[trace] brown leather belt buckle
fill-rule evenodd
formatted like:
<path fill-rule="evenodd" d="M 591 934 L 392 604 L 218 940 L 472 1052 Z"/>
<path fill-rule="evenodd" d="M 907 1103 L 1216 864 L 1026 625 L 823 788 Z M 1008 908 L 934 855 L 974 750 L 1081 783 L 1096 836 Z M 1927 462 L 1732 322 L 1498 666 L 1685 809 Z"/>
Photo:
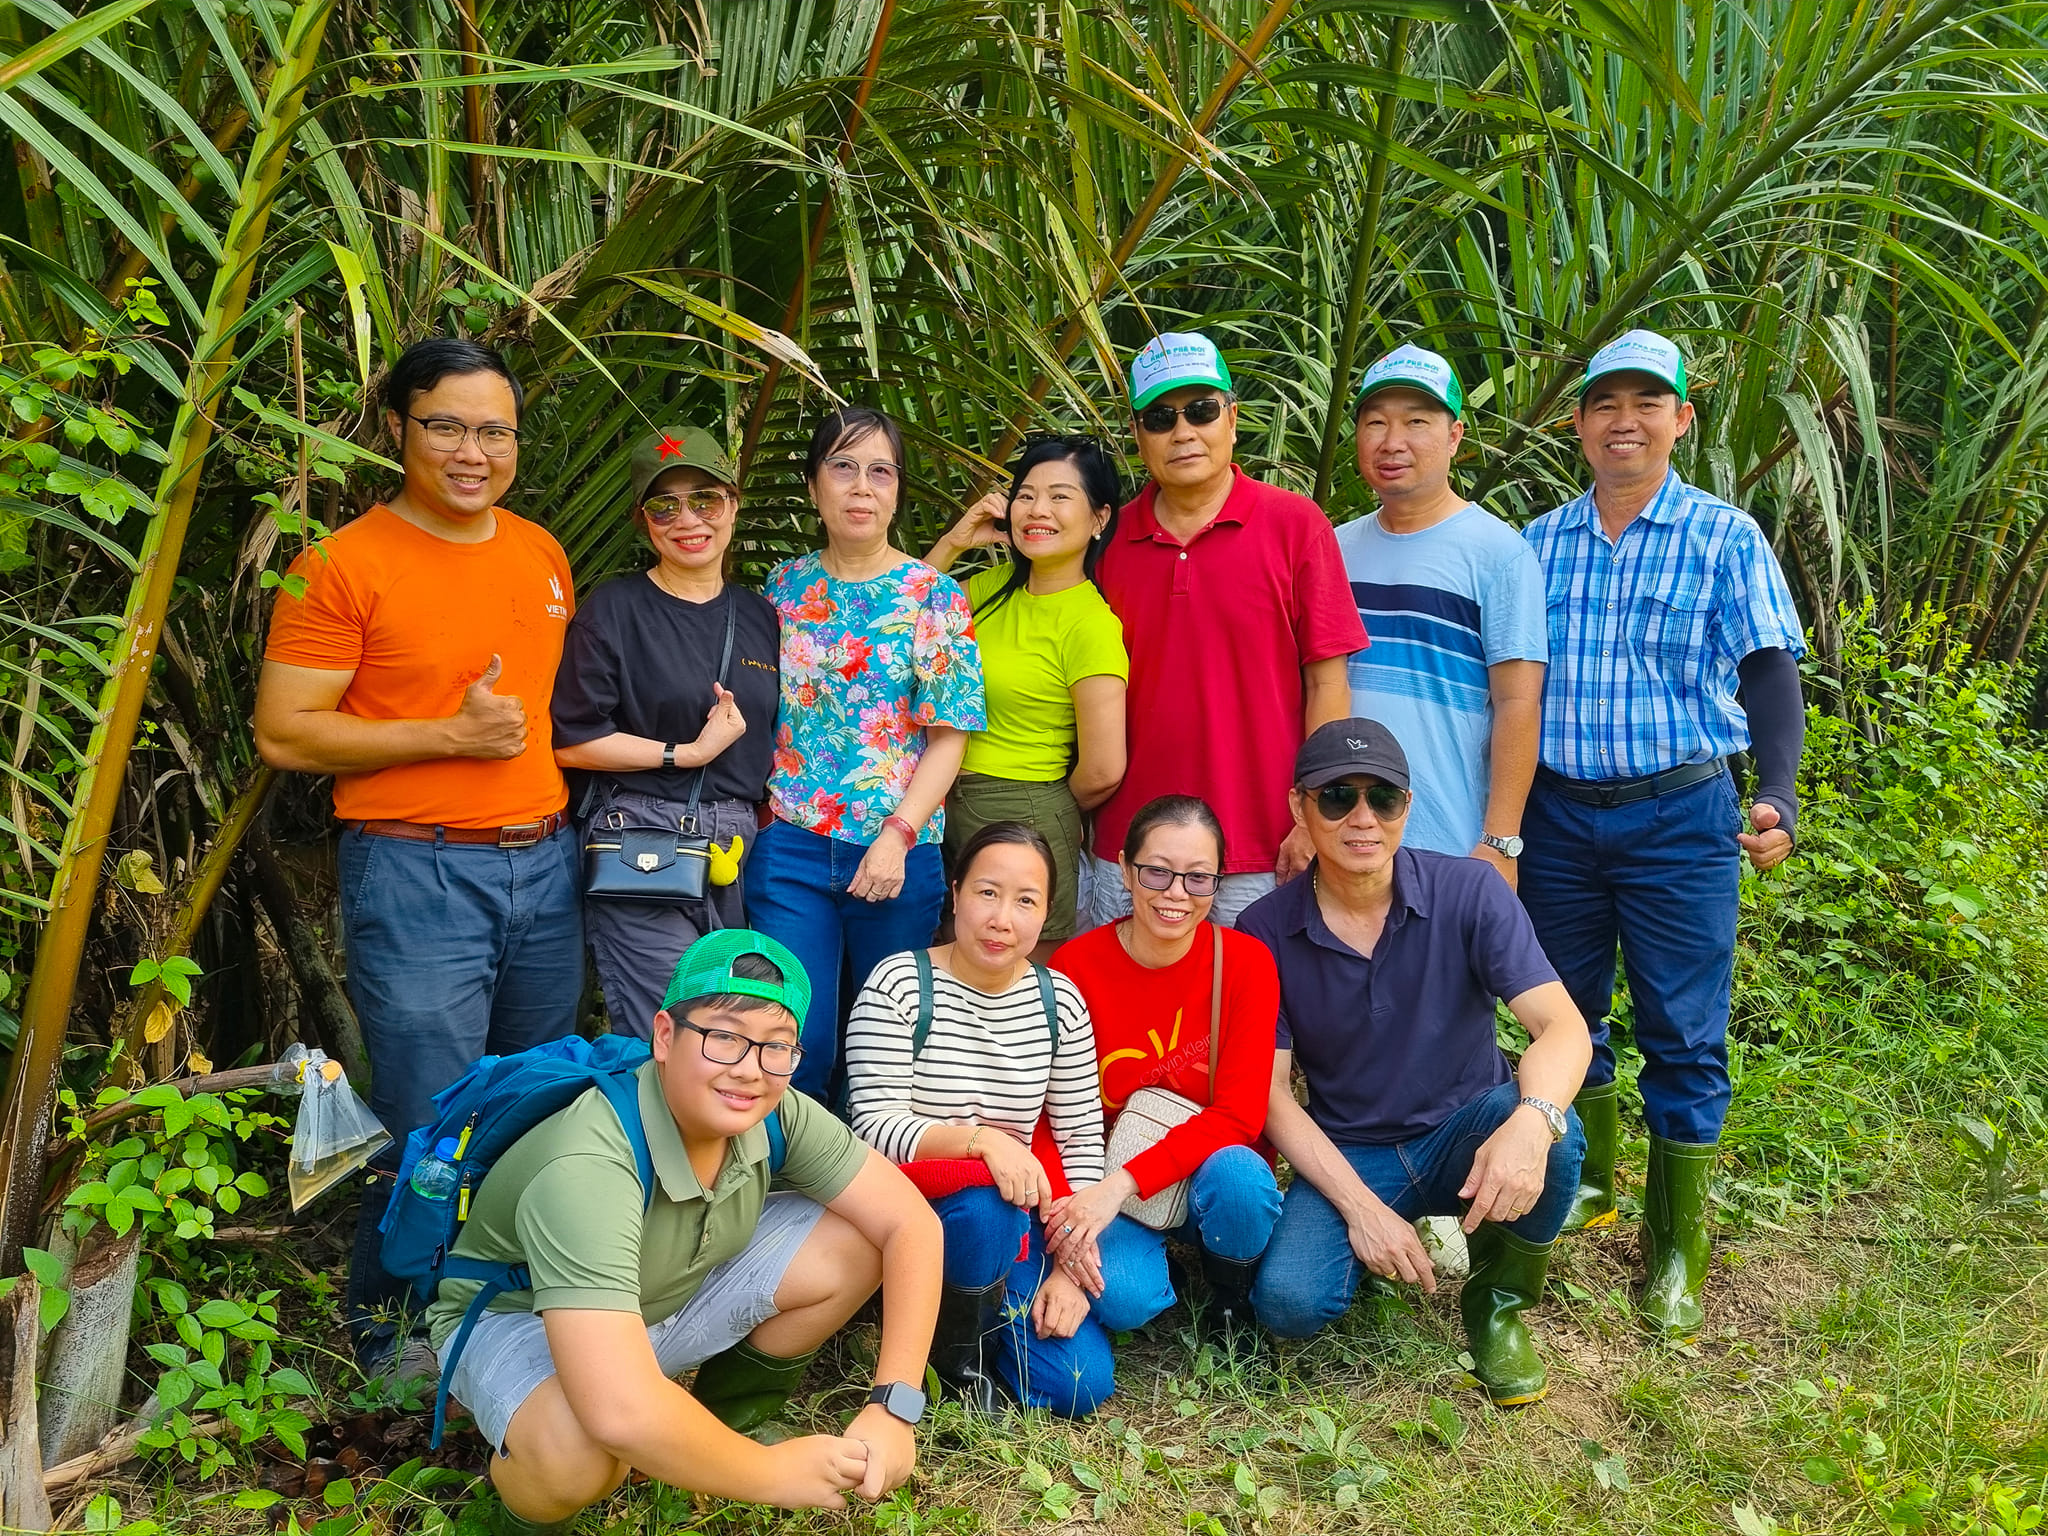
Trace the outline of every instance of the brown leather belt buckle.
<path fill-rule="evenodd" d="M 502 848 L 518 849 L 534 846 L 547 835 L 550 817 L 531 822 L 502 827 L 498 831 L 497 845 Z"/>

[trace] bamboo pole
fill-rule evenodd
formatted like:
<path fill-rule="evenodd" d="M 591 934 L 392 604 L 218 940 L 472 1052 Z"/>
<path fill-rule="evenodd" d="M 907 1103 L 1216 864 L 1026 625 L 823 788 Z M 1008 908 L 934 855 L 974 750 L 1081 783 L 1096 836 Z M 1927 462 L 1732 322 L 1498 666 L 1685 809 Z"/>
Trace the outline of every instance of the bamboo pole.
<path fill-rule="evenodd" d="M 104 689 L 53 885 L 50 914 L 40 937 L 0 1114 L 0 1160 L 4 1160 L 4 1190 L 0 1190 L 0 1273 L 14 1274 L 36 1223 L 44 1165 L 44 1139 L 74 992 L 93 915 L 104 857 L 205 457 L 212 441 L 215 406 L 228 381 L 235 354 L 233 332 L 245 309 L 274 198 L 335 0 L 302 0 L 293 12 L 256 137 L 252 143 L 180 406 L 170 438 L 168 459 L 130 593 L 112 673 Z"/>

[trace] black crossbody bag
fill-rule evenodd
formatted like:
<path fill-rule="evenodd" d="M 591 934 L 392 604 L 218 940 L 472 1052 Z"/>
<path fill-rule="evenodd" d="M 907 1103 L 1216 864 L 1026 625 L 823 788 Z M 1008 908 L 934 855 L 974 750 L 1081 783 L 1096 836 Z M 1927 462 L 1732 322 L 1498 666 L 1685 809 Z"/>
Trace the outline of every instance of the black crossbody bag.
<path fill-rule="evenodd" d="M 588 898 L 680 906 L 705 902 L 708 886 L 710 837 L 698 830 L 698 814 L 703 788 L 710 764 L 699 767 L 686 808 L 675 827 L 638 825 L 628 821 L 626 813 L 610 806 L 610 777 L 593 774 L 592 792 L 605 783 L 605 808 L 589 820 L 584 849 L 584 893 Z M 717 684 L 724 688 L 734 645 L 737 606 L 729 586 L 726 592 L 726 622 Z"/>

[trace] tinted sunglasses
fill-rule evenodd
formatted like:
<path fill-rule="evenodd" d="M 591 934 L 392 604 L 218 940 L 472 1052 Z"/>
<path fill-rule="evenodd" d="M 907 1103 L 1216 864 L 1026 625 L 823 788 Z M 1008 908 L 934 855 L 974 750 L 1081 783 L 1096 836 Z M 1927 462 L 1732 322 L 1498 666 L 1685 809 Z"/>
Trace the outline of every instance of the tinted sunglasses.
<path fill-rule="evenodd" d="M 1366 786 L 1340 782 L 1326 785 L 1313 793 L 1319 814 L 1329 822 L 1341 822 L 1351 814 L 1362 796 L 1376 818 L 1382 822 L 1397 820 L 1405 814 L 1409 804 L 1408 792 L 1383 781 Z"/>
<path fill-rule="evenodd" d="M 1221 396 L 1209 395 L 1194 400 L 1180 407 L 1164 403 L 1153 403 L 1137 413 L 1137 420 L 1143 430 L 1154 435 L 1170 432 L 1183 415 L 1191 426 L 1202 427 L 1216 422 L 1223 412 L 1226 402 Z"/>
<path fill-rule="evenodd" d="M 1149 891 L 1162 892 L 1168 891 L 1177 879 L 1181 882 L 1187 895 L 1192 898 L 1204 898 L 1214 895 L 1222 878 L 1218 873 L 1203 871 L 1178 871 L 1166 867 L 1146 864 L 1133 864 L 1133 869 L 1139 884 Z"/>
<path fill-rule="evenodd" d="M 703 521 L 712 521 L 722 517 L 736 504 L 736 496 L 731 490 L 722 488 L 704 488 L 681 494 L 666 494 L 650 497 L 642 503 L 642 511 L 650 522 L 658 526 L 665 526 L 686 510 Z"/>

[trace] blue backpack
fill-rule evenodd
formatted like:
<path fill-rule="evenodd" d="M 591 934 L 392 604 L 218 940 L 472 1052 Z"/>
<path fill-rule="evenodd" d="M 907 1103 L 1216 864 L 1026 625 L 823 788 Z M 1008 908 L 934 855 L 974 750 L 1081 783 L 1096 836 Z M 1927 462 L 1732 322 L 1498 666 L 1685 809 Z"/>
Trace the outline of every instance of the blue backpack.
<path fill-rule="evenodd" d="M 610 1034 L 591 1042 L 571 1035 L 516 1054 L 484 1057 L 435 1097 L 436 1119 L 407 1136 L 390 1202 L 381 1222 L 384 1270 L 410 1284 L 422 1304 L 432 1302 L 446 1279 L 482 1282 L 444 1356 L 435 1401 L 431 1446 L 441 1445 L 453 1368 L 477 1321 L 498 1295 L 531 1287 L 527 1265 L 454 1255 L 474 1192 L 499 1158 L 529 1131 L 594 1088 L 610 1102 L 631 1147 L 643 1192 L 643 1211 L 651 1205 L 656 1183 L 640 1109 L 636 1071 L 651 1055 L 648 1042 Z M 422 1194 L 410 1183 L 416 1165 L 429 1150 L 451 1141 L 456 1188 L 437 1199 Z M 780 1109 L 767 1120 L 771 1173 L 779 1172 L 786 1158 L 786 1139 Z"/>

